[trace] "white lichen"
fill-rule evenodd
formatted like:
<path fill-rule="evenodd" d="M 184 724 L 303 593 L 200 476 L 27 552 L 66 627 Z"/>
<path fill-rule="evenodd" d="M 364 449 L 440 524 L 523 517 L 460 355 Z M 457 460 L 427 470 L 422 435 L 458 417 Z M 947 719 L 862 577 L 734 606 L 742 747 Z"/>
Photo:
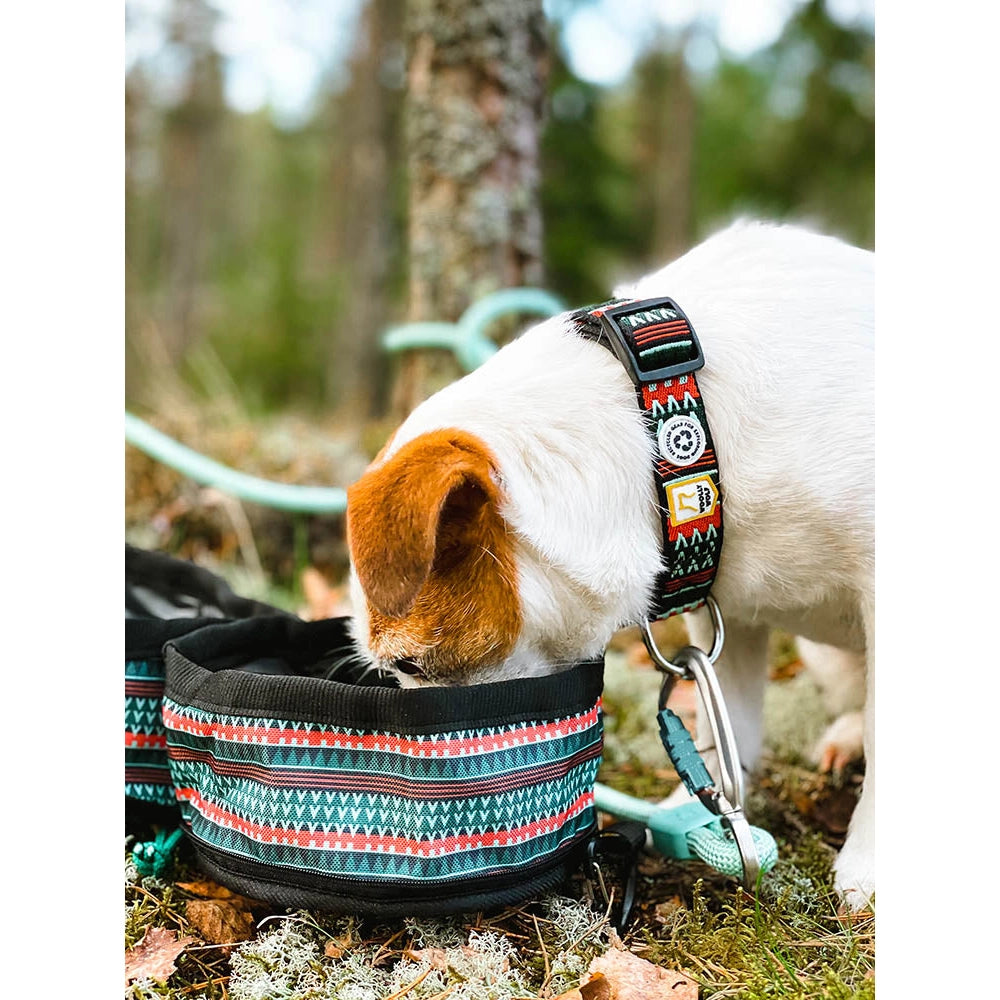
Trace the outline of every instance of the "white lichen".
<path fill-rule="evenodd" d="M 232 955 L 229 991 L 234 1000 L 276 1000 L 294 997 L 298 1000 L 318 1000 L 326 995 L 324 988 L 326 978 L 321 961 L 322 954 L 314 933 L 295 919 L 285 919 L 277 922 L 255 940 L 240 947 Z"/>
<path fill-rule="evenodd" d="M 412 948 L 441 949 L 434 956 L 388 955 L 375 943 L 353 942 L 338 958 L 325 955 L 322 948 L 330 936 L 306 914 L 280 919 L 256 940 L 241 946 L 233 953 L 228 991 L 234 1000 L 376 1000 L 404 991 L 408 1000 L 426 1000 L 448 990 L 449 1000 L 512 1000 L 534 993 L 515 948 L 507 937 L 492 931 L 461 933 L 457 924 L 447 921 L 406 921 Z"/>

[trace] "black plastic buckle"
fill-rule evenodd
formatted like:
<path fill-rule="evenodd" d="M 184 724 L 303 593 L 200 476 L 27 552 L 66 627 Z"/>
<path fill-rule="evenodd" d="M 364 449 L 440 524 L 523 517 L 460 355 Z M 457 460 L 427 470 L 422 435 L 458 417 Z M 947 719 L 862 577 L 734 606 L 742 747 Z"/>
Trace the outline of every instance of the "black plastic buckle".
<path fill-rule="evenodd" d="M 621 897 L 610 918 L 619 934 L 623 934 L 632 912 L 637 889 L 639 856 L 646 841 L 646 826 L 638 821 L 623 820 L 616 822 L 593 836 L 588 845 L 588 875 L 598 888 L 605 906 L 611 906 L 612 898 L 601 866 L 602 862 L 614 868 L 617 879 L 621 887 Z"/>
<path fill-rule="evenodd" d="M 674 300 L 665 297 L 643 300 L 609 308 L 601 313 L 600 318 L 603 329 L 608 335 L 610 345 L 615 355 L 628 371 L 636 386 L 663 381 L 696 371 L 704 366 L 705 360 L 700 343 L 691 322 Z M 622 318 L 633 314 L 665 307 L 676 313 L 676 318 L 684 320 L 687 325 L 692 343 L 692 355 L 688 360 L 661 368 L 646 370 L 641 367 L 638 354 L 620 325 Z"/>

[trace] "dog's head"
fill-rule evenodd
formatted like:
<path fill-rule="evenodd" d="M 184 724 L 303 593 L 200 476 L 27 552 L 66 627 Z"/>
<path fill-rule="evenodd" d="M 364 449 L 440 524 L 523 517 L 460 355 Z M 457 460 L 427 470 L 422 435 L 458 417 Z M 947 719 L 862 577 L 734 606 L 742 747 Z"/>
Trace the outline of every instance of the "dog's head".
<path fill-rule="evenodd" d="M 479 437 L 456 429 L 423 433 L 373 465 L 348 492 L 348 536 L 354 570 L 354 598 L 359 607 L 358 638 L 381 665 L 395 668 L 413 681 L 440 684 L 468 684 L 484 666 L 500 663 L 510 655 L 520 634 L 522 618 L 512 540 L 501 510 L 503 495 L 496 459 Z"/>
<path fill-rule="evenodd" d="M 521 336 L 472 373 L 440 391 L 413 411 L 360 480 L 348 490 L 348 538 L 353 569 L 351 587 L 355 636 L 359 650 L 381 665 L 398 671 L 404 684 L 463 685 L 550 672 L 600 654 L 614 629 L 644 613 L 660 558 L 659 523 L 652 490 L 649 438 L 635 404 L 634 389 L 620 364 L 603 348 L 582 339 L 557 316 Z"/>

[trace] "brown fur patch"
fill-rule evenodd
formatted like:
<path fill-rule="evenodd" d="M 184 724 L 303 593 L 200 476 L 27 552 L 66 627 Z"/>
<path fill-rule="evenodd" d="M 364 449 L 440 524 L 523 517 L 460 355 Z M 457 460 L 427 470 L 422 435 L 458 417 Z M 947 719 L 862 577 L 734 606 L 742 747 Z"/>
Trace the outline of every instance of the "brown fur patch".
<path fill-rule="evenodd" d="M 374 654 L 382 659 L 414 659 L 427 679 L 456 683 L 476 667 L 498 662 L 511 652 L 521 628 L 521 612 L 517 592 L 513 545 L 499 511 L 501 494 L 492 474 L 496 468 L 495 458 L 479 438 L 456 429 L 426 433 L 407 443 L 381 465 L 375 464 L 348 491 L 348 540 L 355 569 L 369 605 L 369 642 Z"/>

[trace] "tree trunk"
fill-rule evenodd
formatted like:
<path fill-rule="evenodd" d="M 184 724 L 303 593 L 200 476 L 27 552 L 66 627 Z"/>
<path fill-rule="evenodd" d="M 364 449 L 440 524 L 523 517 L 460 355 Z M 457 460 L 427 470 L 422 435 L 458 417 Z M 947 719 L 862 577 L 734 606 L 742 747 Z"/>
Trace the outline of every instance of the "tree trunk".
<path fill-rule="evenodd" d="M 407 81 L 406 132 L 408 177 L 409 321 L 455 321 L 471 303 L 498 288 L 539 284 L 542 279 L 542 235 L 539 199 L 539 144 L 547 54 L 542 0 L 482 0 L 474 5 L 459 0 L 409 0 L 407 15 Z M 402 360 L 393 407 L 401 418 L 421 400 L 460 373 L 451 358 L 430 358 L 426 352 L 413 352 Z"/>
<path fill-rule="evenodd" d="M 332 229 L 332 258 L 342 291 L 326 372 L 326 397 L 340 413 L 363 419 L 375 415 L 384 359 L 380 356 L 379 337 L 387 324 L 391 261 L 394 166 L 400 155 L 397 125 L 401 112 L 403 82 L 401 64 L 403 0 L 370 0 L 363 12 L 351 65 L 351 84 L 337 102 L 335 117 L 337 131 L 336 158 L 333 168 L 334 222 Z M 398 57 L 400 70 L 392 65 Z"/>
<path fill-rule="evenodd" d="M 693 163 L 696 116 L 694 96 L 684 58 L 685 34 L 672 50 L 654 54 L 640 70 L 640 149 L 639 174 L 646 178 L 648 203 L 646 207 L 652 225 L 649 267 L 660 267 L 689 249 L 693 235 Z"/>
<path fill-rule="evenodd" d="M 166 210 L 164 240 L 165 281 L 164 328 L 171 361 L 178 363 L 198 339 L 197 295 L 205 258 L 207 234 L 211 232 L 212 190 L 218 182 L 214 169 L 219 155 L 219 134 L 224 114 L 221 59 L 214 47 L 212 32 L 218 15 L 204 0 L 173 0 L 170 27 L 171 40 L 186 49 L 190 60 L 183 99 L 165 115 L 163 166 L 164 205 Z"/>

